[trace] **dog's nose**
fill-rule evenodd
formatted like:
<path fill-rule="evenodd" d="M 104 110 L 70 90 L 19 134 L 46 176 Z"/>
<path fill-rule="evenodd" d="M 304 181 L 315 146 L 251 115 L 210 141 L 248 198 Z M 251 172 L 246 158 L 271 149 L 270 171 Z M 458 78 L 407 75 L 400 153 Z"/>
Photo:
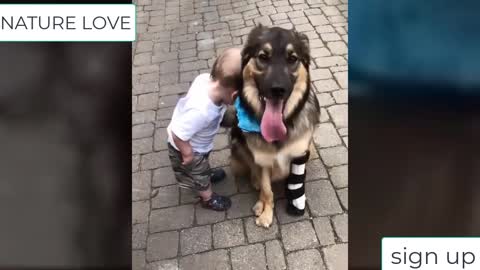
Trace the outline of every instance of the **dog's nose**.
<path fill-rule="evenodd" d="M 276 97 L 283 97 L 286 91 L 285 88 L 281 87 L 272 87 L 271 90 L 273 96 Z"/>

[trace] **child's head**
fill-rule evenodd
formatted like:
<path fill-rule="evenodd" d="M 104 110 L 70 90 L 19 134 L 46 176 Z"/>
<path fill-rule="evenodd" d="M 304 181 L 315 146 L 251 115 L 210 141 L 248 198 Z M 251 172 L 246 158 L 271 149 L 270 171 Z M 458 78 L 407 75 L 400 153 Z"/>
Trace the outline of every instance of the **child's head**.
<path fill-rule="evenodd" d="M 221 88 L 225 90 L 225 97 L 224 102 L 232 105 L 237 93 L 242 84 L 241 65 L 241 49 L 237 48 L 229 48 L 222 52 L 222 54 L 216 59 L 214 63 L 210 74 L 212 79 L 216 81 L 220 84 Z"/>

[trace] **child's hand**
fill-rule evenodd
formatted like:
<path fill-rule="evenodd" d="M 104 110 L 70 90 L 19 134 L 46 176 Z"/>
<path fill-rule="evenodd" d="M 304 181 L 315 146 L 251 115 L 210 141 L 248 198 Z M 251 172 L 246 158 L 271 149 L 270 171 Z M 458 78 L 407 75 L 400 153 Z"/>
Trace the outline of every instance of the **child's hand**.
<path fill-rule="evenodd" d="M 187 141 L 183 141 L 180 139 L 172 132 L 174 142 L 179 149 L 180 152 L 182 157 L 182 165 L 187 165 L 193 161 L 193 159 L 194 155 L 193 150 L 189 142 Z"/>
<path fill-rule="evenodd" d="M 191 151 L 190 153 L 184 154 L 182 152 L 182 161 L 183 159 L 182 165 L 187 165 L 193 161 L 193 154 Z"/>

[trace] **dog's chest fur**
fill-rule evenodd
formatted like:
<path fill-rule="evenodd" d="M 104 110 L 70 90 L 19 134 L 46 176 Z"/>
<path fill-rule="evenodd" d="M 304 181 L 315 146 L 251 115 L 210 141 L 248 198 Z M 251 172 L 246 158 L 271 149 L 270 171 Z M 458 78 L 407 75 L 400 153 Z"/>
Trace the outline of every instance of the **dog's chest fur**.
<path fill-rule="evenodd" d="M 313 129 L 305 132 L 300 136 L 294 139 L 289 139 L 284 145 L 279 148 L 262 140 L 257 136 L 246 136 L 246 142 L 256 164 L 264 168 L 270 168 L 272 171 L 272 180 L 280 180 L 285 178 L 290 173 L 290 164 L 292 159 L 298 157 L 303 156 L 309 148 L 313 133 Z"/>

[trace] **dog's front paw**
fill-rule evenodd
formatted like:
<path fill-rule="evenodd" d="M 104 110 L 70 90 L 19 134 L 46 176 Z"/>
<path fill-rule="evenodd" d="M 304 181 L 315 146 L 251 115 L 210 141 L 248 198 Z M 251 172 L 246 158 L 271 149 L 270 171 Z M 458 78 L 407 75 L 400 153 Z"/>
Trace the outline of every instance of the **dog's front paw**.
<path fill-rule="evenodd" d="M 305 209 L 301 209 L 297 208 L 292 204 L 288 203 L 286 209 L 287 214 L 288 214 L 292 216 L 303 216 L 305 212 Z"/>
<path fill-rule="evenodd" d="M 259 226 L 266 228 L 269 228 L 272 223 L 273 219 L 273 213 L 268 211 L 264 211 L 257 219 L 256 217 L 256 225 Z"/>
<path fill-rule="evenodd" d="M 264 207 L 264 203 L 260 200 L 258 200 L 254 206 L 252 208 L 253 211 L 257 217 L 261 215 L 263 213 Z"/>

